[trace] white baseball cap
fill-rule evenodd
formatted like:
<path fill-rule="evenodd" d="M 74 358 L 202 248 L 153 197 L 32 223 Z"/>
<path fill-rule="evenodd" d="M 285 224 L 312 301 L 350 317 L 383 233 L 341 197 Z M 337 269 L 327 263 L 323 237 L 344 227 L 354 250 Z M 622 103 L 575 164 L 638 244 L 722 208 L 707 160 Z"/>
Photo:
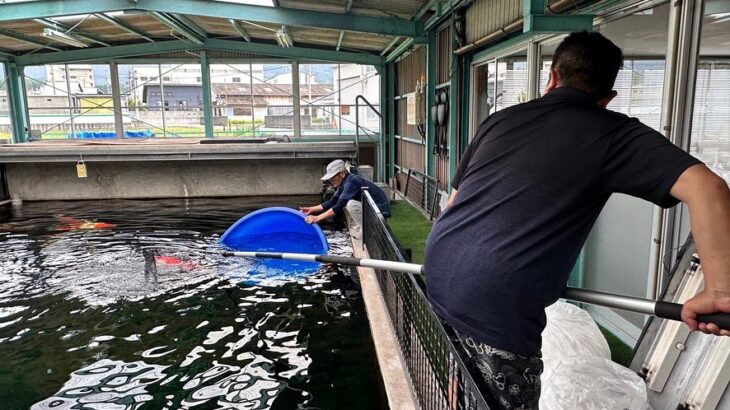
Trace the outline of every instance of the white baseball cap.
<path fill-rule="evenodd" d="M 340 172 L 348 169 L 347 163 L 341 159 L 337 159 L 329 163 L 327 167 L 325 175 L 320 180 L 327 181 L 336 175 Z"/>

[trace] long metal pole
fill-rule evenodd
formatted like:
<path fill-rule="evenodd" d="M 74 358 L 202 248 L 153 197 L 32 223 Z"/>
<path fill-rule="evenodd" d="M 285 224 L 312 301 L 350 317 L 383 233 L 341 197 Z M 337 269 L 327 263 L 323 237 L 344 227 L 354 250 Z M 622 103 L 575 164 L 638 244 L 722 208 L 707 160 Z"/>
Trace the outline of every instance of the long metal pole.
<path fill-rule="evenodd" d="M 684 305 L 670 302 L 652 300 L 596 291 L 566 287 L 562 297 L 575 301 L 626 310 L 672 320 L 681 321 L 681 312 Z M 350 266 L 356 266 L 415 274 L 425 274 L 423 265 L 401 262 L 373 259 L 358 258 L 312 254 L 290 253 L 254 252 L 235 251 L 237 252 L 222 252 L 223 256 L 292 260 L 331 263 Z M 730 313 L 713 313 L 715 314 L 699 315 L 696 320 L 703 323 L 713 323 L 724 329 L 730 329 Z"/>

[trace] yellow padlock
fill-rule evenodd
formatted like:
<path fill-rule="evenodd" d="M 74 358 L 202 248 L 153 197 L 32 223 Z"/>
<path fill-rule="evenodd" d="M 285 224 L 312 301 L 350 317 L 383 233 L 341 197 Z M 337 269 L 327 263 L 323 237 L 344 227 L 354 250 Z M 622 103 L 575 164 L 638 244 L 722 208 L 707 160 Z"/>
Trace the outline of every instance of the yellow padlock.
<path fill-rule="evenodd" d="M 86 178 L 87 176 L 87 171 L 86 166 L 83 160 L 77 161 L 76 168 L 78 178 Z"/>

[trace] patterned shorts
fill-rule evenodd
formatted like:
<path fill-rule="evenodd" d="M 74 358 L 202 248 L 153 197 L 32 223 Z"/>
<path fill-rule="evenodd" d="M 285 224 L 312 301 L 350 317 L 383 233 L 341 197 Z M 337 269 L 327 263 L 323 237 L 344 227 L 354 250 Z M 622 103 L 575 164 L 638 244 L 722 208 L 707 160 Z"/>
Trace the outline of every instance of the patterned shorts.
<path fill-rule="evenodd" d="M 459 338 L 465 350 L 473 363 L 484 378 L 489 389 L 489 393 L 495 401 L 499 402 L 502 408 L 511 410 L 516 409 L 538 409 L 541 386 L 540 377 L 543 370 L 543 363 L 540 355 L 532 357 L 523 356 L 494 348 L 457 332 Z"/>

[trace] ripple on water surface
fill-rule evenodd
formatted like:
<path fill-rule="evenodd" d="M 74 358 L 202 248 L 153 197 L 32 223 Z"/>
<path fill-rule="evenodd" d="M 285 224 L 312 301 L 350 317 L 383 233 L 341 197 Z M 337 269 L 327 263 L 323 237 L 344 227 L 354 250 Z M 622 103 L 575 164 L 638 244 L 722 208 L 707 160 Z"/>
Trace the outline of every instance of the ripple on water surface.
<path fill-rule="evenodd" d="M 27 203 L 20 208 L 0 208 L 0 353 L 0 396 L 5 408 L 59 409 L 216 408 L 262 409 L 267 408 L 386 408 L 359 289 L 349 269 L 324 264 L 315 274 L 293 277 L 263 269 L 252 260 L 222 257 L 216 252 L 219 235 L 245 213 L 270 205 L 300 205 L 296 203 L 247 203 L 239 199 Z M 348 237 L 339 224 L 324 228 L 333 255 L 352 255 Z"/>

